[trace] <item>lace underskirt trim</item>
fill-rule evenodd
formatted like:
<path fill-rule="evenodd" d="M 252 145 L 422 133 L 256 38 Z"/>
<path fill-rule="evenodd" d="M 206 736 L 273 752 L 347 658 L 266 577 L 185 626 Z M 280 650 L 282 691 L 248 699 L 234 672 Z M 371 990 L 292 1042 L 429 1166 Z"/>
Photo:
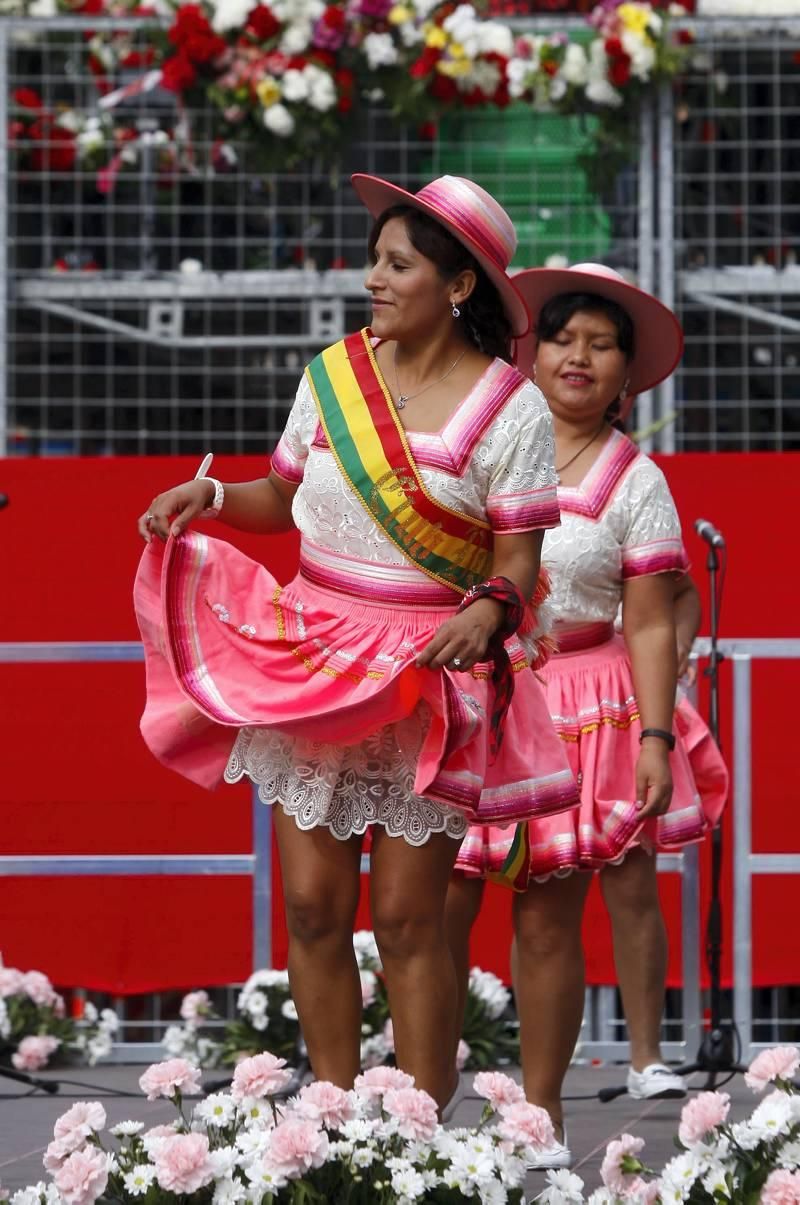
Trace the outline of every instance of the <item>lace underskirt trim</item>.
<path fill-rule="evenodd" d="M 617 858 L 608 860 L 602 867 L 582 869 L 579 873 L 601 873 L 608 866 L 618 867 L 623 864 L 627 856 L 632 850 L 640 848 L 649 856 L 654 856 L 656 851 L 650 842 L 641 838 L 630 844 Z M 531 876 L 531 881 L 542 885 L 552 879 L 564 879 L 579 871 L 577 867 L 569 867 L 538 876 Z"/>
<path fill-rule="evenodd" d="M 293 737 L 266 728 L 244 728 L 240 731 L 225 772 L 225 781 L 233 783 L 247 776 L 258 788 L 259 799 L 268 804 L 279 803 L 302 831 L 325 825 L 339 841 L 364 834 L 370 825 L 380 824 L 389 836 L 401 837 L 411 846 L 425 845 L 431 834 L 443 832 L 453 839 L 462 840 L 468 830 L 468 819 L 457 811 L 414 793 L 415 766 L 431 717 L 423 703 L 407 719 L 381 729 L 357 746 L 343 746 Z"/>

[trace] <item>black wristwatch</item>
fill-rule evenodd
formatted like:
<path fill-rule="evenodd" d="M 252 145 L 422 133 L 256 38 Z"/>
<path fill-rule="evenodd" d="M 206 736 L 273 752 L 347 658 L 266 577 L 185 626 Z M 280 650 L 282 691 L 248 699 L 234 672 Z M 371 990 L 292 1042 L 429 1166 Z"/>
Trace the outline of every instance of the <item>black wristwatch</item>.
<path fill-rule="evenodd" d="M 675 736 L 672 732 L 658 728 L 645 728 L 640 732 L 639 739 L 640 744 L 646 737 L 656 737 L 666 742 L 670 751 L 674 750 L 676 742 Z"/>

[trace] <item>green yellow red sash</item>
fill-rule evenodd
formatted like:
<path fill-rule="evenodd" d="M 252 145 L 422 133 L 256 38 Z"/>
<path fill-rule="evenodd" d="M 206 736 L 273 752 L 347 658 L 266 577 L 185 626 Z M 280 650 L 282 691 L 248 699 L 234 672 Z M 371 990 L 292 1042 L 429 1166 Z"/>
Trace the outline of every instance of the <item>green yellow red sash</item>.
<path fill-rule="evenodd" d="M 343 475 L 364 507 L 406 558 L 432 578 L 461 593 L 488 578 L 492 556 L 492 533 L 489 525 L 444 506 L 426 491 L 408 444 L 407 438 L 375 359 L 368 327 L 324 350 L 305 370 L 329 446 Z"/>

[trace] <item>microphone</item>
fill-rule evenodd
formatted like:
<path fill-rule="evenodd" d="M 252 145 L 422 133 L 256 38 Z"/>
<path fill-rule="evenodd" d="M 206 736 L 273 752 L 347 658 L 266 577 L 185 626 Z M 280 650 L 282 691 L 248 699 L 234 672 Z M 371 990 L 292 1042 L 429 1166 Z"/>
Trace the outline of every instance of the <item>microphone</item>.
<path fill-rule="evenodd" d="M 695 529 L 699 536 L 712 547 L 725 547 L 725 541 L 722 535 L 714 525 L 710 521 L 700 518 L 694 522 Z"/>
<path fill-rule="evenodd" d="M 8 496 L 4 493 L 0 493 L 0 509 L 2 509 L 9 504 L 9 500 Z"/>

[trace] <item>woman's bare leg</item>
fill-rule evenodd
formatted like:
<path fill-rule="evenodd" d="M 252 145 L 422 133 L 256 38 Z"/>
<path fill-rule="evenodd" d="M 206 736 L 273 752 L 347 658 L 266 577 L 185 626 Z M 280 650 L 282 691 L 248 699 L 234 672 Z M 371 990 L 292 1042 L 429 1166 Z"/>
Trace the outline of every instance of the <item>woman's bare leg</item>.
<path fill-rule="evenodd" d="M 361 990 L 352 937 L 360 886 L 361 836 L 340 842 L 323 825 L 307 831 L 299 830 L 294 819 L 276 805 L 274 809 L 274 823 L 279 848 L 289 942 L 289 979 L 311 1065 L 317 1079 L 330 1081 L 343 1088 L 350 1088 L 360 1068 Z"/>
<path fill-rule="evenodd" d="M 520 1026 L 521 1057 L 525 1092 L 529 1101 L 546 1109 L 556 1125 L 563 1125 L 561 1087 L 579 1036 L 584 1004 L 584 964 L 581 937 L 581 924 L 586 896 L 591 880 L 589 873 L 574 873 L 564 879 L 552 878 L 541 884 L 534 884 L 524 893 L 514 897 L 515 950 L 513 960 L 515 993 Z"/>
<path fill-rule="evenodd" d="M 415 1078 L 416 1086 L 427 1091 L 442 1108 L 452 1094 L 456 1082 L 455 1041 L 456 974 L 445 932 L 445 897 L 460 843 L 443 834 L 432 834 L 424 845 L 415 847 L 375 826 L 371 858 L 371 910 L 375 934 L 384 969 L 392 1017 L 397 1065 Z"/>
<path fill-rule="evenodd" d="M 455 967 L 457 991 L 455 1012 L 456 1030 L 455 1039 L 456 1049 L 462 1032 L 468 992 L 470 961 L 470 933 L 479 913 L 483 898 L 485 883 L 483 879 L 457 873 L 451 876 L 447 891 L 445 914 L 445 932 Z"/>
<path fill-rule="evenodd" d="M 600 884 L 612 924 L 614 959 L 628 1031 L 632 1065 L 638 1072 L 654 1062 L 661 1062 L 660 1033 L 664 1003 L 668 950 L 667 937 L 659 900 L 655 858 L 640 848 L 633 848 L 619 865 L 605 867 L 600 876 Z"/>

